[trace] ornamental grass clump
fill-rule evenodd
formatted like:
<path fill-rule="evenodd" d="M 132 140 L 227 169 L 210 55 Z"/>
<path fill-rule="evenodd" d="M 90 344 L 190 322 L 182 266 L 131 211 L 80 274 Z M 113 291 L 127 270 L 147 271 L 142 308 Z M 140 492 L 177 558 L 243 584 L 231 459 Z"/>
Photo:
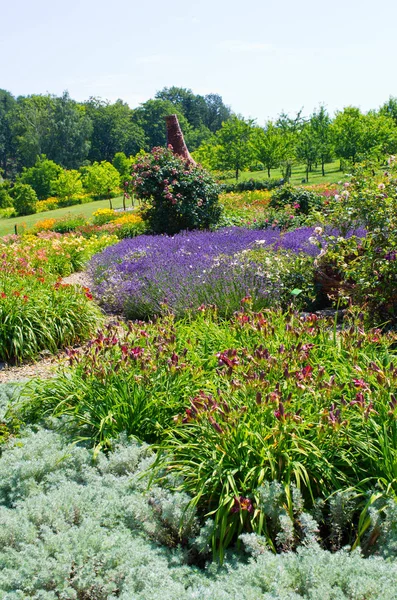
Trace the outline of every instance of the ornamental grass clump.
<path fill-rule="evenodd" d="M 86 239 L 72 235 L 62 236 L 53 232 L 44 232 L 37 235 L 15 236 L 0 243 L 0 360 L 12 363 L 18 363 L 26 359 L 36 359 L 41 351 L 56 352 L 58 348 L 81 342 L 89 336 L 102 319 L 102 313 L 93 302 L 89 289 L 62 283 L 61 277 L 66 276 L 75 271 L 82 269 L 88 258 L 117 239 L 109 236 L 98 238 Z"/>
<path fill-rule="evenodd" d="M 51 277 L 38 276 L 33 273 L 20 274 L 14 271 L 7 274 L 0 273 L 0 360 L 12 363 L 18 363 L 26 359 L 35 359 L 44 350 L 54 353 L 60 348 L 81 342 L 87 338 L 102 319 L 100 311 L 92 301 L 92 296 L 88 290 L 57 282 Z"/>
<path fill-rule="evenodd" d="M 132 176 L 132 186 L 135 193 L 145 204 L 142 210 L 142 214 L 150 229 L 155 233 L 175 234 L 183 230 L 206 229 L 217 224 L 221 214 L 221 209 L 218 201 L 219 187 L 209 173 L 199 166 L 191 163 L 174 154 L 171 149 L 154 148 L 151 153 L 146 155 L 133 165 Z"/>

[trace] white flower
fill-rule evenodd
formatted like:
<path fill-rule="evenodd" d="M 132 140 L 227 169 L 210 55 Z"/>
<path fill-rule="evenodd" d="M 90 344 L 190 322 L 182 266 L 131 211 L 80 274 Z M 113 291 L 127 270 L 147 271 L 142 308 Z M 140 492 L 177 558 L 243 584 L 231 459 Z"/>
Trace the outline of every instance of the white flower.
<path fill-rule="evenodd" d="M 256 240 L 255 244 L 256 243 L 261 245 L 264 244 L 265 244 L 265 240 Z"/>
<path fill-rule="evenodd" d="M 323 232 L 323 231 L 322 227 L 317 227 L 314 229 L 314 233 L 317 235 L 321 235 Z"/>
<path fill-rule="evenodd" d="M 317 244 L 317 241 L 315 237 L 311 236 L 308 240 L 310 244 L 315 245 Z"/>

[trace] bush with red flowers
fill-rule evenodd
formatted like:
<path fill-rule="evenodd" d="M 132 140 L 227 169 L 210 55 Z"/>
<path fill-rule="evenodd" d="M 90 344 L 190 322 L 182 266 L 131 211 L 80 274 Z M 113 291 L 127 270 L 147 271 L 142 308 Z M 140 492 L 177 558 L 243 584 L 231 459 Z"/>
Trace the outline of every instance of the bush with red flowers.
<path fill-rule="evenodd" d="M 132 179 L 132 185 L 135 192 L 144 203 L 142 213 L 152 232 L 157 233 L 175 234 L 183 230 L 207 229 L 218 223 L 221 213 L 221 208 L 218 202 L 219 187 L 211 175 L 200 166 L 194 165 L 175 155 L 170 149 L 154 148 L 151 153 L 146 155 L 133 166 Z"/>

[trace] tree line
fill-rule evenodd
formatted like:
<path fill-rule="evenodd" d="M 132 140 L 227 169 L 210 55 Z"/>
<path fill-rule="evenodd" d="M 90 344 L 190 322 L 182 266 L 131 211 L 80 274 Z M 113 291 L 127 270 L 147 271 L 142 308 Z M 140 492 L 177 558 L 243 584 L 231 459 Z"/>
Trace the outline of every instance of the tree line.
<path fill-rule="evenodd" d="M 177 113 L 188 146 L 196 160 L 211 170 L 232 170 L 237 179 L 242 169 L 266 169 L 269 177 L 273 169 L 281 169 L 284 177 L 288 179 L 295 164 L 305 164 L 307 181 L 314 166 L 320 166 L 324 176 L 327 163 L 336 159 L 353 162 L 370 157 L 382 161 L 385 155 L 397 153 L 397 99 L 392 97 L 380 108 L 363 114 L 359 108 L 348 106 L 331 117 L 324 105 L 305 118 L 300 110 L 293 116 L 282 113 L 274 120 L 270 120 L 261 128 L 254 120 L 235 115 L 218 94 L 198 95 L 188 89 L 173 87 L 158 91 L 154 98 L 133 109 L 120 99 L 113 103 L 92 96 L 87 102 L 75 102 L 66 91 L 60 96 L 48 95 L 35 95 L 15 97 L 8 91 L 0 90 L 0 177 L 13 180 L 17 175 L 34 166 L 42 156 L 69 170 L 75 170 L 97 163 L 114 161 L 116 155 L 135 156 L 138 152 L 166 144 L 165 115 Z"/>
<path fill-rule="evenodd" d="M 47 95 L 35 95 L 15 97 L 7 90 L 0 90 L 0 168 L 4 178 L 12 178 L 24 168 L 32 167 L 42 155 L 66 169 L 76 169 L 95 162 L 112 161 L 116 153 L 121 152 L 128 156 L 134 155 L 141 150 L 149 150 L 155 146 L 164 146 L 166 142 L 165 115 L 177 113 L 189 147 L 193 150 L 210 139 L 231 116 L 231 111 L 218 94 L 198 95 L 187 89 L 172 87 L 159 91 L 154 98 L 133 109 L 120 99 L 113 103 L 97 98 L 91 98 L 86 102 L 75 102 L 66 91 L 61 96 Z"/>
<path fill-rule="evenodd" d="M 326 164 L 338 159 L 347 164 L 370 158 L 382 162 L 385 156 L 397 153 L 397 99 L 392 97 L 380 109 L 362 113 L 359 108 L 350 106 L 336 112 L 334 119 L 330 116 L 325 107 L 321 106 L 306 119 L 300 111 L 292 117 L 282 112 L 276 120 L 269 120 L 264 127 L 259 127 L 254 120 L 232 114 L 211 139 L 203 143 L 194 154 L 194 158 L 209 169 L 232 170 L 238 180 L 240 171 L 247 168 L 266 169 L 269 177 L 273 169 L 281 169 L 284 178 L 289 179 L 294 164 L 305 164 L 307 182 L 314 166 L 320 166 L 324 177 Z"/>

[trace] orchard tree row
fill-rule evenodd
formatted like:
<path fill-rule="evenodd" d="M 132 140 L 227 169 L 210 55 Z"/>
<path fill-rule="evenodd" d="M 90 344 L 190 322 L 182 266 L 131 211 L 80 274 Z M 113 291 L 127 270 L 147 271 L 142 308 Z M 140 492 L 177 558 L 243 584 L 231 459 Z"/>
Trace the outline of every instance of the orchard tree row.
<path fill-rule="evenodd" d="M 219 95 L 211 94 L 204 96 L 196 95 L 189 90 L 173 87 L 164 89 L 134 110 L 121 100 L 112 103 L 96 98 L 90 98 L 87 102 L 79 103 L 70 98 L 66 91 L 61 97 L 50 95 L 35 95 L 15 97 L 7 91 L 0 89 L 0 167 L 4 178 L 12 178 L 25 167 L 33 166 L 41 154 L 67 169 L 76 169 L 93 162 L 112 161 L 116 153 L 122 152 L 129 156 L 141 150 L 149 150 L 155 146 L 164 146 L 166 142 L 165 115 L 177 113 L 189 147 L 193 150 L 212 137 L 230 117 L 231 112 Z"/>
<path fill-rule="evenodd" d="M 258 127 L 254 120 L 247 120 L 237 115 L 233 115 L 222 126 L 211 139 L 203 143 L 194 154 L 195 159 L 208 168 L 233 171 L 237 180 L 241 170 L 248 168 L 265 168 L 270 178 L 272 169 L 281 168 L 284 178 L 289 179 L 294 164 L 305 164 L 307 181 L 314 166 L 321 166 L 323 177 L 325 173 L 325 165 L 336 159 L 353 164 L 360 160 L 370 158 L 383 162 L 386 155 L 397 153 L 397 98 L 392 98 L 379 109 L 363 114 L 359 108 L 349 106 L 337 112 L 333 120 L 323 105 L 308 118 L 304 118 L 300 110 L 293 118 L 283 112 L 276 121 L 268 121 L 264 127 Z"/>

